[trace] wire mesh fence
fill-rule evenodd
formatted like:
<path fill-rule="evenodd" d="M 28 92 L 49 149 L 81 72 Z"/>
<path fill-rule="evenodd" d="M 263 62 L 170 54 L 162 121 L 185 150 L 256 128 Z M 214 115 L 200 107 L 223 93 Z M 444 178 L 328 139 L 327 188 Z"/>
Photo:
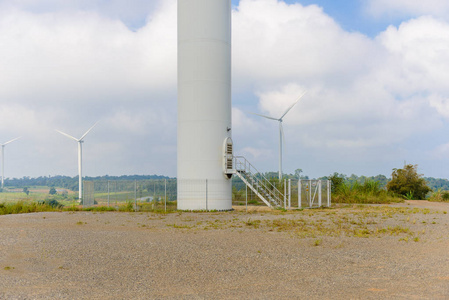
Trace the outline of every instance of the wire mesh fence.
<path fill-rule="evenodd" d="M 286 179 L 280 182 L 277 178 L 273 178 L 272 181 L 276 188 L 282 193 L 281 198 L 282 208 L 315 208 L 324 206 L 329 208 L 331 205 L 330 182 L 329 180 L 308 180 Z M 256 205 L 265 206 L 264 202 L 242 182 L 237 181 L 233 182 L 233 205 L 242 206 L 247 205 Z"/>
<path fill-rule="evenodd" d="M 166 209 L 167 205 L 171 206 L 176 208 L 176 204 L 178 187 L 183 190 L 183 199 L 200 202 L 208 210 L 208 199 L 217 198 L 214 193 L 222 193 L 214 188 L 214 180 L 180 180 L 179 182 L 175 179 L 155 179 L 151 180 L 84 181 L 84 188 L 82 205 L 87 207 L 95 205 L 113 207 L 117 208 L 124 205 L 132 206 L 135 210 L 139 210 L 139 207 L 149 206 L 153 209 Z M 280 182 L 276 179 L 272 179 L 278 190 L 283 192 L 281 201 L 283 208 L 311 208 L 325 206 L 330 206 L 331 202 L 330 187 L 330 181 L 326 180 L 284 180 Z M 232 186 L 232 205 L 238 206 L 249 205 L 255 205 L 266 206 L 266 204 L 249 188 L 241 181 L 233 179 Z"/>
<path fill-rule="evenodd" d="M 88 206 L 93 205 L 118 207 L 124 205 L 133 205 L 135 209 L 145 204 L 151 204 L 153 207 L 161 204 L 165 205 L 176 200 L 177 186 L 176 179 L 159 179 L 155 180 L 131 180 L 109 181 L 84 181 L 84 194 L 83 205 Z"/>
<path fill-rule="evenodd" d="M 325 206 L 326 208 L 331 206 L 331 180 L 299 180 L 298 185 L 298 194 L 300 198 L 299 207 L 304 208 L 313 208 Z"/>

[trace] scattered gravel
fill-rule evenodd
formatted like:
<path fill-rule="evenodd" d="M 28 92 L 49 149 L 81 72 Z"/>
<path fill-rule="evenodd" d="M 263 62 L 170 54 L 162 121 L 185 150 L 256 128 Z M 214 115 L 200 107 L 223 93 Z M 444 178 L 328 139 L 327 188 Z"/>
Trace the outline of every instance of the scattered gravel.
<path fill-rule="evenodd" d="M 449 212 L 449 203 L 408 202 L 402 205 L 358 207 L 343 207 L 332 209 L 285 212 L 254 211 L 247 213 L 240 207 L 238 211 L 222 213 L 173 213 L 168 215 L 147 213 L 104 213 L 84 212 L 42 213 L 0 216 L 0 299 L 250 299 L 378 299 L 382 298 L 407 299 L 449 299 Z"/>

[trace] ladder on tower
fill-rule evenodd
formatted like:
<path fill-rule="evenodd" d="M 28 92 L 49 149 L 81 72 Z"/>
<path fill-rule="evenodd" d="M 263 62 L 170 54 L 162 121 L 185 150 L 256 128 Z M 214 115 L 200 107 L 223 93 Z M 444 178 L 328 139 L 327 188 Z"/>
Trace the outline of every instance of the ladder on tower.
<path fill-rule="evenodd" d="M 231 173 L 237 175 L 259 198 L 268 206 L 272 208 L 282 207 L 285 199 L 284 195 L 266 178 L 252 165 L 244 157 L 240 156 L 234 156 L 233 159 L 232 169 L 227 170 L 226 173 Z"/>

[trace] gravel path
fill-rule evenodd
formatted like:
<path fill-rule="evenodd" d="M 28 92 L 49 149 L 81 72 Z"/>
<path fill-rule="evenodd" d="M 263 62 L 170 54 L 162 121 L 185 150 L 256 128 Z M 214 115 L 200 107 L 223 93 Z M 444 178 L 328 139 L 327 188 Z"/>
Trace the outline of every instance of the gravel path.
<path fill-rule="evenodd" d="M 288 212 L 238 211 L 223 213 L 175 213 L 166 215 L 147 213 L 100 213 L 84 212 L 44 213 L 0 216 L 0 299 L 255 299 L 385 299 L 449 299 L 449 204 L 429 204 L 412 202 L 397 206 L 362 206 Z"/>

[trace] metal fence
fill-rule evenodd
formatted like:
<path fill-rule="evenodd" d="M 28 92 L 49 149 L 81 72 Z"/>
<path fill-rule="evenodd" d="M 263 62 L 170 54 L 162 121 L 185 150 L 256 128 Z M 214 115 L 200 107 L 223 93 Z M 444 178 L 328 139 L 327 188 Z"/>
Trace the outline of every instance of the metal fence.
<path fill-rule="evenodd" d="M 300 201 L 299 202 L 298 207 L 302 208 L 307 207 L 311 208 L 324 206 L 329 207 L 331 206 L 331 180 L 299 180 L 298 185 L 298 193 Z"/>
<path fill-rule="evenodd" d="M 175 201 L 177 192 L 176 179 L 159 179 L 155 180 L 131 180 L 109 181 L 84 181 L 83 202 L 83 206 L 101 205 L 104 206 L 118 206 L 131 203 L 136 209 L 139 204 L 150 203 L 154 205 L 156 203 L 166 203 L 170 201 Z"/>
<path fill-rule="evenodd" d="M 87 207 L 95 205 L 118 207 L 122 205 L 128 205 L 132 204 L 135 209 L 143 205 L 152 205 L 153 209 L 157 205 L 165 207 L 167 203 L 172 203 L 177 200 L 177 192 L 178 184 L 183 185 L 184 193 L 190 190 L 193 200 L 201 201 L 205 201 L 207 210 L 207 204 L 208 198 L 217 197 L 214 195 L 213 180 L 186 180 L 178 183 L 176 179 L 157 179 L 153 180 L 135 180 L 103 181 L 84 181 L 83 201 L 82 205 Z M 330 207 L 331 203 L 330 185 L 330 181 L 326 180 L 285 180 L 280 182 L 276 179 L 272 179 L 279 191 L 283 192 L 283 208 L 312 208 L 324 206 Z M 233 179 L 232 200 L 232 204 L 236 206 L 252 205 L 266 206 L 244 183 L 236 179 Z"/>
<path fill-rule="evenodd" d="M 271 180 L 276 187 L 282 194 L 282 207 L 287 209 L 290 208 L 315 208 L 324 206 L 327 207 L 331 207 L 331 199 L 330 186 L 331 182 L 328 180 L 303 180 L 287 179 L 279 182 L 277 178 L 272 178 Z M 233 187 L 233 205 L 237 205 L 241 206 L 249 204 L 250 205 L 265 205 L 254 193 L 241 182 L 236 181 Z"/>

